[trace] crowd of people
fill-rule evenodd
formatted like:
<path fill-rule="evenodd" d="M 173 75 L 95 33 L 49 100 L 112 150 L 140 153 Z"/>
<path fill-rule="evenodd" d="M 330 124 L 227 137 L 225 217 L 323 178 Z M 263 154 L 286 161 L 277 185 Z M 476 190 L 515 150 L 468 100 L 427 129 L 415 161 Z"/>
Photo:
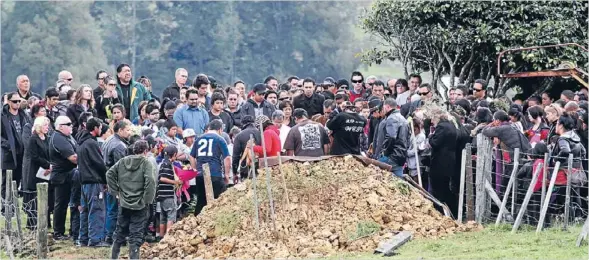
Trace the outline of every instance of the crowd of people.
<path fill-rule="evenodd" d="M 186 217 L 191 208 L 197 216 L 206 204 L 202 165 L 208 164 L 215 197 L 247 178 L 256 158 L 278 156 L 362 155 L 392 165 L 392 174 L 400 177 L 406 174 L 417 180 L 420 173 L 424 186 L 456 214 L 462 149 L 480 133 L 493 139 L 497 147 L 495 171 L 510 172 L 515 147 L 525 152 L 529 161 L 520 172 L 521 176 L 529 175 L 541 163 L 551 167 L 559 160 L 563 169 L 556 185 L 566 185 L 566 178 L 573 176 L 576 183 L 586 182 L 587 116 L 587 88 L 575 93 L 566 89 L 556 102 L 547 92 L 524 100 L 492 99 L 487 96 L 487 82 L 477 79 L 471 86 L 461 85 L 449 89 L 447 103 L 440 102 L 431 84 L 423 83 L 419 75 L 413 74 L 407 79 L 391 79 L 386 81 L 354 71 L 348 79 L 325 78 L 320 84 L 311 78 L 290 77 L 282 83 L 272 75 L 248 88 L 245 82 L 239 81 L 225 87 L 210 76 L 198 73 L 190 84 L 188 70 L 180 68 L 175 71 L 174 82 L 164 89 L 162 96 L 154 95 L 149 77 L 142 76 L 134 80 L 130 65 L 120 64 L 114 76 L 105 71 L 96 72 L 96 88 L 86 84 L 73 88 L 73 74 L 67 71 L 60 72 L 55 86 L 46 90 L 43 96 L 31 91 L 29 78 L 24 74 L 16 78 L 17 90 L 4 95 L 1 119 L 2 171 L 11 170 L 24 202 L 28 229 L 36 226 L 36 183 L 49 182 L 49 208 L 54 240 L 73 240 L 76 245 L 94 247 L 112 246 L 112 258 L 118 258 L 121 246 L 129 244 L 129 257 L 137 260 L 143 240 L 156 241 L 162 238 L 178 218 Z M 504 176 L 494 181 L 500 195 L 509 177 Z M 569 154 L 573 154 L 573 172 L 565 171 Z M 184 178 L 184 170 L 196 170 L 196 177 Z M 70 213 L 69 236 L 65 226 L 68 208 Z M 543 162 L 546 152 L 551 153 L 550 162 Z M 6 188 L 3 180 L 2 196 Z"/>

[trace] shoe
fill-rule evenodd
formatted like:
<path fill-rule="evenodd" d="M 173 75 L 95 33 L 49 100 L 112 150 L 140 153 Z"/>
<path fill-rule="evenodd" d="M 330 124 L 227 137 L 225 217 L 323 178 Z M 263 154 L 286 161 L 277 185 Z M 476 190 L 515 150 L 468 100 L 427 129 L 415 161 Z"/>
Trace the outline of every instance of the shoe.
<path fill-rule="evenodd" d="M 84 247 L 88 246 L 88 242 L 83 242 L 78 240 L 77 239 L 74 243 L 75 246 L 80 247 Z"/>
<path fill-rule="evenodd" d="M 70 236 L 68 236 L 61 234 L 54 234 L 53 237 L 53 239 L 57 241 L 66 240 L 70 239 Z"/>
<path fill-rule="evenodd" d="M 155 237 L 151 235 L 147 235 L 146 237 L 145 235 L 145 241 L 148 243 L 152 243 L 156 242 L 156 241 Z"/>
<path fill-rule="evenodd" d="M 88 244 L 88 247 L 110 247 L 111 245 L 105 242 L 98 242 L 100 243 L 92 244 Z"/>

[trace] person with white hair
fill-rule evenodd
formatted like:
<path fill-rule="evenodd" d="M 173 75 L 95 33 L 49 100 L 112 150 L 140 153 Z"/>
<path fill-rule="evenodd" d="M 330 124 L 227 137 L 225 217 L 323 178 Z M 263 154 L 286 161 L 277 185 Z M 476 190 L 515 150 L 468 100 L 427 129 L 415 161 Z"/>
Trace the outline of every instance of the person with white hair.
<path fill-rule="evenodd" d="M 56 118 L 54 126 L 55 131 L 53 133 L 49 143 L 49 154 L 52 170 L 50 181 L 54 187 L 55 199 L 53 225 L 54 232 L 52 237 L 56 240 L 65 240 L 69 238 L 65 233 L 65 224 L 68 206 L 71 193 L 73 172 L 77 165 L 77 156 L 76 152 L 77 145 L 71 135 L 73 131 L 73 124 L 68 116 L 60 116 Z M 70 229 L 70 234 L 72 233 Z"/>
<path fill-rule="evenodd" d="M 178 68 L 175 72 L 175 81 L 164 90 L 162 96 L 163 101 L 167 98 L 170 100 L 179 100 L 180 98 L 180 90 L 183 88 L 188 87 L 185 85 L 188 79 L 188 73 L 186 69 L 182 68 Z"/>
<path fill-rule="evenodd" d="M 72 73 L 66 70 L 63 70 L 59 72 L 58 77 L 58 81 L 61 80 L 62 80 L 69 85 L 71 85 L 73 81 L 73 77 Z"/>
<path fill-rule="evenodd" d="M 25 205 L 25 211 L 27 215 L 27 229 L 32 230 L 37 226 L 37 208 L 36 203 L 30 203 L 37 199 L 36 188 L 36 184 L 42 182 L 47 182 L 42 178 L 37 177 L 37 173 L 42 167 L 43 171 L 42 175 L 46 177 L 51 173 L 51 169 L 48 152 L 48 134 L 50 127 L 50 119 L 44 116 L 36 117 L 32 126 L 32 135 L 26 145 L 25 158 L 22 164 L 29 165 L 26 171 L 23 170 L 23 175 L 21 189 L 23 192 L 23 205 Z M 53 198 L 50 193 L 49 199 Z M 48 221 L 50 218 L 48 215 Z"/>

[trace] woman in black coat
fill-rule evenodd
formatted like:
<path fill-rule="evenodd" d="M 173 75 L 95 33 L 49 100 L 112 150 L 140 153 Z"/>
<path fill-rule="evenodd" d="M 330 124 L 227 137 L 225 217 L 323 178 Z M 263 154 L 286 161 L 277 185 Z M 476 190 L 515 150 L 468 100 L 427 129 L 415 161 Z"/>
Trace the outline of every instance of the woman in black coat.
<path fill-rule="evenodd" d="M 41 168 L 45 169 L 45 175 L 50 174 L 50 167 L 48 149 L 48 135 L 50 120 L 46 117 L 41 116 L 36 118 L 33 124 L 33 133 L 27 145 L 26 156 L 27 160 L 23 163 L 29 165 L 27 172 L 23 172 L 22 186 L 24 211 L 27 215 L 27 228 L 32 230 L 36 227 L 37 217 L 37 204 L 36 200 L 37 196 L 36 189 L 36 184 L 40 182 L 49 182 L 36 177 L 38 171 Z M 52 201 L 51 193 L 49 193 L 48 201 Z M 50 222 L 48 218 L 48 223 Z"/>
<path fill-rule="evenodd" d="M 432 195 L 442 202 L 447 204 L 453 214 L 457 213 L 458 192 L 450 190 L 450 184 L 455 171 L 457 160 L 456 161 L 457 145 L 459 138 L 459 132 L 453 118 L 449 113 L 440 111 L 438 115 L 435 115 L 431 122 L 435 125 L 435 130 L 428 140 L 431 147 L 430 180 Z"/>

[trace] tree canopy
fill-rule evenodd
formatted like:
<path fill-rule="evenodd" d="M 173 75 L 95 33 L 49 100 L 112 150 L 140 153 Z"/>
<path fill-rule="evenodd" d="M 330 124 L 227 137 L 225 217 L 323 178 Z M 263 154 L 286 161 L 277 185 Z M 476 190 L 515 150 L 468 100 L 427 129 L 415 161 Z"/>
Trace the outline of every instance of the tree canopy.
<path fill-rule="evenodd" d="M 38 2 L 2 1 L 2 85 L 12 88 L 17 74 L 28 74 L 32 81 L 33 90 L 39 92 L 56 83 L 58 71 L 65 69 L 72 71 L 75 79 L 74 88 L 80 83 L 95 84 L 95 73 L 102 68 L 112 74 L 119 63 L 130 63 L 135 78 L 145 74 L 151 79 L 155 94 L 160 94 L 163 89 L 174 81 L 174 71 L 180 67 L 187 68 L 191 80 L 199 73 L 211 75 L 226 86 L 240 79 L 251 85 L 260 82 L 268 75 L 273 75 L 283 80 L 288 76 L 313 77 L 320 80 L 328 76 L 336 78 L 345 77 L 362 62 L 356 56 L 362 48 L 354 29 L 358 22 L 358 16 L 363 6 L 352 2 L 288 2 L 280 1 L 268 2 L 230 1 L 224 2 L 142 1 Z"/>
<path fill-rule="evenodd" d="M 404 66 L 406 75 L 410 72 L 422 72 L 427 71 L 432 73 L 432 83 L 445 89 L 448 87 L 440 80 L 443 75 L 450 75 L 450 86 L 459 83 L 470 83 L 479 78 L 489 80 L 494 79 L 498 93 L 502 94 L 517 82 L 513 80 L 500 79 L 497 70 L 497 56 L 500 51 L 511 48 L 545 45 L 563 43 L 577 43 L 587 46 L 587 29 L 589 5 L 587 1 L 537 1 L 531 2 L 511 1 L 393 1 L 377 0 L 364 15 L 362 26 L 364 30 L 379 39 L 384 47 L 366 51 L 363 56 L 365 61 L 371 63 L 379 63 L 385 60 L 399 60 Z M 571 61 L 586 67 L 588 54 L 579 49 L 567 48 L 519 52 L 503 56 L 501 73 L 548 69 L 554 68 L 564 61 Z"/>

